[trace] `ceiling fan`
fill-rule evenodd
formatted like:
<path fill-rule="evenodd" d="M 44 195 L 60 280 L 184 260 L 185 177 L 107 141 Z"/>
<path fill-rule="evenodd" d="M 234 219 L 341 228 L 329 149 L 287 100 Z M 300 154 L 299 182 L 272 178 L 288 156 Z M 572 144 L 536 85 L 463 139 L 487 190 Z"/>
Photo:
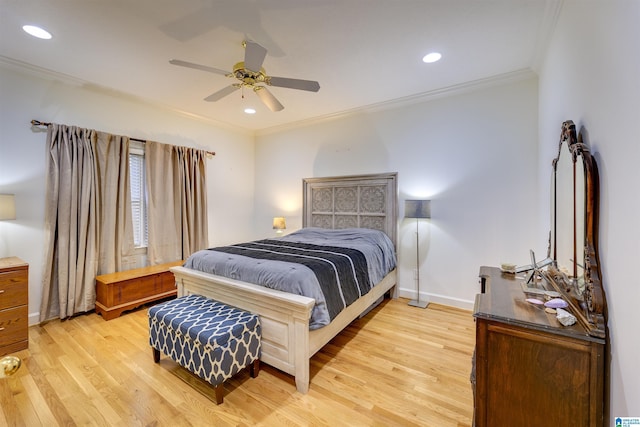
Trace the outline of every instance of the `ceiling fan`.
<path fill-rule="evenodd" d="M 315 81 L 269 76 L 262 65 L 268 51 L 257 43 L 250 41 L 244 41 L 245 54 L 244 61 L 234 64 L 232 72 L 176 59 L 169 60 L 171 64 L 205 71 L 237 79 L 238 81 L 208 96 L 203 100 L 211 102 L 217 101 L 239 89 L 247 87 L 253 90 L 264 104 L 273 112 L 281 111 L 284 107 L 265 86 L 272 86 L 317 92 L 321 86 Z"/>

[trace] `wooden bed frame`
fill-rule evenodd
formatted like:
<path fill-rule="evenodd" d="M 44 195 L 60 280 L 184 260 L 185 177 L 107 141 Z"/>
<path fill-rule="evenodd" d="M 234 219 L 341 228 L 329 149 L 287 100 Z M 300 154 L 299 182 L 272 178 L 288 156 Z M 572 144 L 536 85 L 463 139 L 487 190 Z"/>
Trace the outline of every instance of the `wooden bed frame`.
<path fill-rule="evenodd" d="M 396 270 L 392 271 L 368 293 L 346 308 L 328 325 L 315 330 L 309 330 L 309 321 L 315 299 L 275 290 L 182 267 L 171 267 L 176 279 L 178 296 L 198 294 L 260 315 L 262 328 L 262 361 L 295 377 L 296 389 L 302 393 L 308 392 L 310 379 L 309 360 L 315 353 L 389 291 L 395 298 Z M 397 173 L 324 178 L 312 178 L 303 180 L 303 227 L 337 228 L 358 227 L 379 229 L 386 232 L 396 246 L 397 228 Z"/>

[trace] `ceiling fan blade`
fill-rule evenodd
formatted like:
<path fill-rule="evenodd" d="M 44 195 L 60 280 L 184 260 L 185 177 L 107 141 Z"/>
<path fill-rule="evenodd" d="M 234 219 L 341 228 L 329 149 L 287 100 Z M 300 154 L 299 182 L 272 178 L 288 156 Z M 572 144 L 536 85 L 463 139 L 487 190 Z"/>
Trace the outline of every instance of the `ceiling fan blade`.
<path fill-rule="evenodd" d="M 249 41 L 245 41 L 245 52 L 244 67 L 249 70 L 256 72 L 260 71 L 264 60 L 266 56 L 267 50 L 259 44 Z"/>
<path fill-rule="evenodd" d="M 231 73 L 230 72 L 211 67 L 180 60 L 173 59 L 169 61 L 171 64 L 186 67 L 205 71 L 226 76 Z"/>
<path fill-rule="evenodd" d="M 284 106 L 268 91 L 266 87 L 259 86 L 254 87 L 254 91 L 265 105 L 273 112 L 284 110 Z"/>
<path fill-rule="evenodd" d="M 301 90 L 316 92 L 320 89 L 320 84 L 316 81 L 305 80 L 288 78 L 278 77 L 271 77 L 266 81 L 269 85 L 273 86 L 289 88 Z"/>
<path fill-rule="evenodd" d="M 234 85 L 230 85 L 210 95 L 203 100 L 210 102 L 214 102 L 217 101 L 226 96 L 229 95 L 239 89 L 239 86 Z"/>

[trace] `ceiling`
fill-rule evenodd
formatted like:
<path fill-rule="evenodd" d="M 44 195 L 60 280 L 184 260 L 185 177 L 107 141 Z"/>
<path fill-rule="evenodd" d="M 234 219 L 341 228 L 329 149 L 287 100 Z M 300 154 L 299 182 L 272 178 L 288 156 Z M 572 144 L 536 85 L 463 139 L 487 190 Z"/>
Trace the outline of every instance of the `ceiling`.
<path fill-rule="evenodd" d="M 60 78 L 68 77 L 85 85 L 118 92 L 219 123 L 252 131 L 257 131 L 325 118 L 368 107 L 439 93 L 474 82 L 534 69 L 544 53 L 560 0 L 108 0 L 0 0 L 0 62 L 45 70 Z M 268 75 L 319 81 L 320 89 L 317 93 L 274 87 L 268 89 L 285 107 L 281 112 L 270 112 L 251 90 L 237 91 L 216 102 L 204 102 L 205 97 L 233 83 L 233 78 L 168 64 L 170 59 L 179 59 L 230 71 L 235 63 L 244 59 L 242 43 L 245 39 L 257 42 L 268 50 L 263 66 Z M 25 34 L 20 27 L 26 24 L 40 25 L 53 34 L 52 40 L 40 40 Z M 433 64 L 422 63 L 422 57 L 431 51 L 442 52 L 442 60 Z M 244 106 L 252 106 L 258 111 L 253 116 L 243 113 Z"/>

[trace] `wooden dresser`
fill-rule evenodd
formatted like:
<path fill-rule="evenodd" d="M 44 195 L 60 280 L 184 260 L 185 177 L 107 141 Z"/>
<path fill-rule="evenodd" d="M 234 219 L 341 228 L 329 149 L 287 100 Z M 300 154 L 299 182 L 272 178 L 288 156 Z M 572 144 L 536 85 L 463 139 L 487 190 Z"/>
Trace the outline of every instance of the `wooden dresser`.
<path fill-rule="evenodd" d="M 169 263 L 102 275 L 96 277 L 96 312 L 106 320 L 110 320 L 119 316 L 125 311 L 133 309 L 145 303 L 176 296 L 177 292 L 174 275 L 169 271 L 170 267 L 183 265 L 183 260 Z"/>
<path fill-rule="evenodd" d="M 0 258 L 0 356 L 28 348 L 28 264 L 16 257 Z"/>
<path fill-rule="evenodd" d="M 480 274 L 485 293 L 477 294 L 475 302 L 474 315 L 476 323 L 476 349 L 472 379 L 474 387 L 474 421 L 476 427 L 531 426 L 595 427 L 603 424 L 605 340 L 590 336 L 587 331 L 579 322 L 569 327 L 562 326 L 554 314 L 546 313 L 543 306 L 528 303 L 521 287 L 522 280 L 511 274 L 502 273 L 499 268 L 481 267 Z"/>

